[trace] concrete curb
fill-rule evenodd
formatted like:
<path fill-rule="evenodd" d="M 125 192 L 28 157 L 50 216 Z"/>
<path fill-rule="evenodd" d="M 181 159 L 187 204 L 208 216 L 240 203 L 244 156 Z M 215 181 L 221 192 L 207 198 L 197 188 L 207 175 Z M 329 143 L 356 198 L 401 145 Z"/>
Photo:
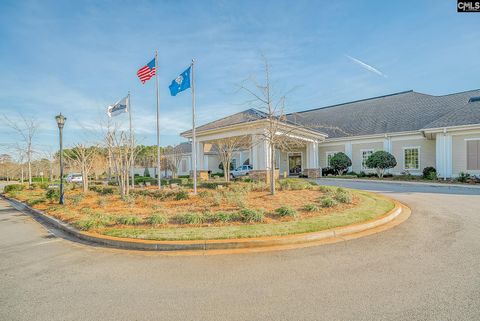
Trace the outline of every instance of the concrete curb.
<path fill-rule="evenodd" d="M 315 179 L 317 181 L 325 181 L 329 180 L 334 181 L 343 181 L 347 182 L 349 181 L 354 182 L 377 183 L 381 183 L 401 185 L 417 185 L 422 186 L 441 187 L 456 188 L 458 187 L 463 188 L 480 189 L 480 185 L 457 184 L 445 183 L 440 183 L 418 182 L 403 181 L 381 180 L 358 179 L 350 178 L 342 178 L 326 177 Z"/>
<path fill-rule="evenodd" d="M 149 251 L 180 252 L 186 252 L 195 253 L 204 252 L 227 251 L 223 253 L 233 253 L 239 250 L 253 250 L 255 251 L 264 249 L 288 247 L 293 248 L 302 246 L 309 243 L 317 243 L 320 241 L 336 241 L 343 240 L 349 236 L 385 225 L 391 222 L 401 214 L 405 206 L 397 201 L 392 199 L 396 206 L 387 213 L 375 219 L 361 223 L 316 232 L 278 236 L 253 238 L 235 239 L 205 240 L 179 241 L 159 241 L 112 237 L 103 235 L 79 231 L 67 224 L 59 220 L 14 199 L 1 195 L 2 198 L 8 201 L 18 210 L 29 213 L 42 223 L 50 225 L 75 238 L 102 246 L 121 249 Z"/>

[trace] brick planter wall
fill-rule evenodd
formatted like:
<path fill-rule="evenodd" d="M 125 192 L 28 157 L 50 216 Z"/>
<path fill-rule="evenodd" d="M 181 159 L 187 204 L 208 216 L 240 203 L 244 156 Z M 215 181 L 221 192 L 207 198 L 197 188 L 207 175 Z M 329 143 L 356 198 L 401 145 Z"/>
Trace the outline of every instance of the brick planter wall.
<path fill-rule="evenodd" d="M 209 180 L 209 177 L 208 170 L 197 170 L 197 179 L 200 180 Z M 190 171 L 190 178 L 193 178 L 193 171 Z"/>
<path fill-rule="evenodd" d="M 268 182 L 270 178 L 270 170 L 252 170 L 250 171 L 249 172 L 249 177 L 255 180 L 262 180 L 266 182 Z M 279 177 L 279 170 L 275 170 L 275 179 L 278 179 Z"/>
<path fill-rule="evenodd" d="M 306 169 L 304 170 L 304 174 L 309 178 L 317 178 L 321 177 L 321 169 L 319 168 L 314 168 L 312 169 Z"/>

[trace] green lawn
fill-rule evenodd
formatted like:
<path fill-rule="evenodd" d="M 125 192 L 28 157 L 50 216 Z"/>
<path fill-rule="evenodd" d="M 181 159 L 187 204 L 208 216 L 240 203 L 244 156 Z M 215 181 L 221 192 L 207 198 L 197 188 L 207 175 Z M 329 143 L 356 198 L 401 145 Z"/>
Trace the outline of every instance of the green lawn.
<path fill-rule="evenodd" d="M 102 230 L 103 234 L 116 237 L 132 238 L 154 240 L 193 240 L 216 239 L 245 238 L 254 237 L 286 235 L 319 231 L 336 227 L 349 225 L 369 220 L 380 216 L 394 208 L 394 202 L 375 194 L 361 191 L 351 191 L 358 195 L 361 201 L 359 205 L 353 208 L 326 216 L 315 217 L 301 220 L 268 224 L 260 224 L 240 225 L 216 227 L 193 227 L 171 228 L 113 228 Z"/>

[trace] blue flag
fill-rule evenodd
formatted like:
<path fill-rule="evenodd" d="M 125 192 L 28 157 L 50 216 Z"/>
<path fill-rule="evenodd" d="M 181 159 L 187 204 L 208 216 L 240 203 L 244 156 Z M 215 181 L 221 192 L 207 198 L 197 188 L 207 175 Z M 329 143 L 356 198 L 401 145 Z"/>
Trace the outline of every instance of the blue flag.
<path fill-rule="evenodd" d="M 176 96 L 178 93 L 187 89 L 190 88 L 190 74 L 191 66 L 188 68 L 176 78 L 172 81 L 170 87 L 169 85 L 170 92 L 172 96 Z"/>

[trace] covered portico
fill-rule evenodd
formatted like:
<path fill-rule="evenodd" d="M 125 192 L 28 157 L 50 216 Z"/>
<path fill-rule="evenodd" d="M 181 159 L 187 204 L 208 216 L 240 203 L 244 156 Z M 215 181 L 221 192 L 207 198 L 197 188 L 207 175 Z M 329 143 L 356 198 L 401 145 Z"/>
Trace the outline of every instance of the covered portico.
<path fill-rule="evenodd" d="M 236 137 L 244 137 L 245 144 L 236 150 L 242 163 L 247 163 L 254 168 L 248 175 L 257 178 L 266 178 L 270 175 L 271 163 L 270 140 L 267 132 L 268 120 L 261 119 L 246 123 L 234 124 L 218 128 L 209 128 L 203 129 L 199 127 L 196 134 L 197 169 L 200 177 L 205 178 L 208 171 L 212 171 L 218 164 L 219 160 L 212 160 L 214 150 L 213 146 L 216 141 Z M 274 156 L 275 162 L 276 175 L 283 177 L 304 175 L 310 178 L 316 178 L 321 176 L 318 148 L 318 144 L 324 141 L 327 135 L 316 131 L 285 123 L 280 126 L 275 134 L 281 143 L 276 145 Z M 191 131 L 182 133 L 182 136 L 188 139 L 192 138 Z M 236 166 L 243 165 L 237 163 Z"/>

